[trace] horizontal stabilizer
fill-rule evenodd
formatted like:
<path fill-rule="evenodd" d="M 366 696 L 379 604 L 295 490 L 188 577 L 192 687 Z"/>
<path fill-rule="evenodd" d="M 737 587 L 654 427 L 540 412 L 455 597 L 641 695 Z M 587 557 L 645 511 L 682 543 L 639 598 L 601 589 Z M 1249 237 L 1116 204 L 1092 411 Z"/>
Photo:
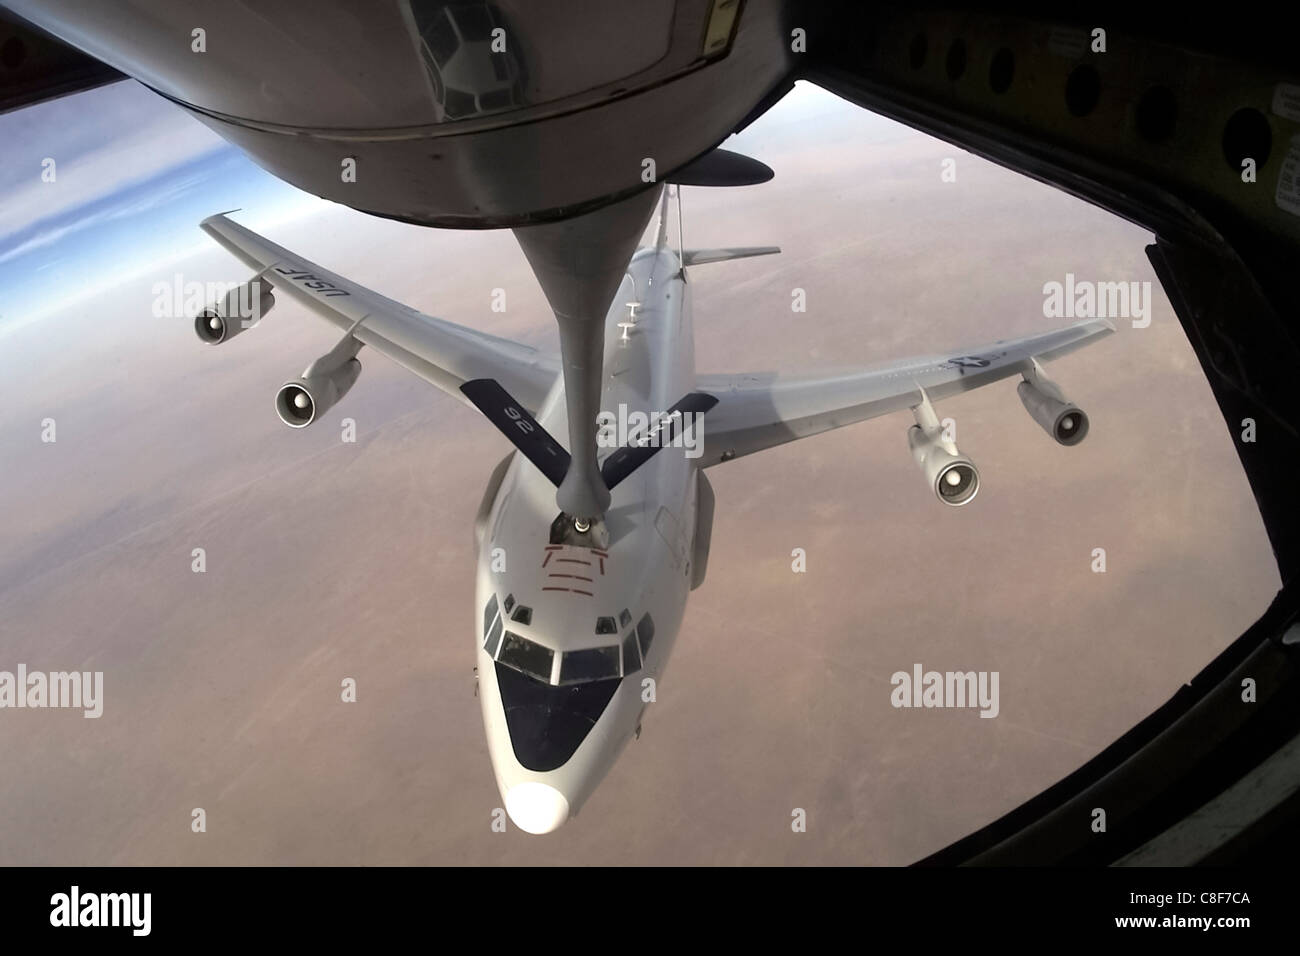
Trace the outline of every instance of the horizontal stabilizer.
<path fill-rule="evenodd" d="M 711 249 L 691 249 L 683 251 L 682 266 L 690 266 L 779 253 L 781 248 L 773 246 L 761 247 L 734 247 Z"/>
<path fill-rule="evenodd" d="M 459 388 L 475 407 L 512 442 L 519 451 L 542 472 L 545 477 L 558 487 L 564 478 L 570 464 L 570 454 L 494 379 L 476 379 L 464 383 Z"/>
<path fill-rule="evenodd" d="M 661 448 L 669 445 L 687 429 L 694 429 L 696 421 L 686 416 L 701 415 L 713 408 L 718 402 L 717 397 L 701 392 L 694 392 L 686 395 L 676 403 L 644 432 L 634 437 L 629 436 L 629 444 L 614 451 L 602 464 L 601 473 L 607 488 L 611 490 L 657 453 Z"/>

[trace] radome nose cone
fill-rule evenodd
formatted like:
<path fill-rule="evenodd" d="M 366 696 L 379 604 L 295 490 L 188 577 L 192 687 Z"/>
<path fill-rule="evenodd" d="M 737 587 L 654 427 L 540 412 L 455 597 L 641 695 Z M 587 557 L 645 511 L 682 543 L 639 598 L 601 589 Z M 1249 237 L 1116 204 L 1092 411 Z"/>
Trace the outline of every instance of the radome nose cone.
<path fill-rule="evenodd" d="M 520 829 L 533 834 L 544 834 L 556 830 L 567 820 L 569 813 L 569 803 L 563 794 L 548 785 L 536 782 L 525 782 L 510 788 L 505 798 L 507 812 L 512 820 Z"/>

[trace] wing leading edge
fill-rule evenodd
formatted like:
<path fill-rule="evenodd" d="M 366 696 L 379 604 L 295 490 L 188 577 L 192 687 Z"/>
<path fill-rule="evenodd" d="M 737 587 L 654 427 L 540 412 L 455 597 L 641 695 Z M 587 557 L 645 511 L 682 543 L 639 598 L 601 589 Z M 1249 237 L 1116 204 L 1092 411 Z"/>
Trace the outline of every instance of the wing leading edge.
<path fill-rule="evenodd" d="M 481 378 L 497 379 L 528 409 L 537 412 L 561 370 L 555 357 L 515 342 L 426 315 L 331 272 L 291 252 L 227 218 L 223 213 L 204 219 L 200 227 L 230 253 L 268 280 L 278 294 L 282 291 L 344 332 L 351 331 L 356 340 L 403 366 L 462 403 L 473 406 L 460 389 L 465 382 Z"/>
<path fill-rule="evenodd" d="M 1045 361 L 1058 358 L 1114 332 L 1115 326 L 1103 319 L 1085 321 L 1044 333 L 945 355 L 916 358 L 880 367 L 819 376 L 789 376 L 778 373 L 760 373 L 699 376 L 697 387 L 721 399 L 707 421 L 700 467 L 710 466 L 802 438 L 912 407 L 922 401 L 921 388 L 933 399 L 941 399 L 1025 372 L 1035 359 Z"/>

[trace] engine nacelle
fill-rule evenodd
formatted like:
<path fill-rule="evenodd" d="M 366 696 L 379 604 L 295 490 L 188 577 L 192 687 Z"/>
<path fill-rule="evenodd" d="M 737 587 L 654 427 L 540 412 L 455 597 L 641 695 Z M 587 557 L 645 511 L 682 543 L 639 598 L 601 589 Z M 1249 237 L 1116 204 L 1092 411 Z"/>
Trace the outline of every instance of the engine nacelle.
<path fill-rule="evenodd" d="M 278 391 L 275 402 L 277 414 L 285 424 L 295 428 L 306 427 L 341 399 L 357 380 L 361 371 L 361 363 L 353 356 L 334 369 L 322 370 L 308 369 L 303 376 L 285 383 Z"/>
<path fill-rule="evenodd" d="M 980 483 L 979 473 L 973 462 L 959 452 L 954 443 L 945 441 L 940 430 L 927 431 L 918 424 L 910 427 L 908 431 L 908 443 L 914 459 L 925 475 L 927 482 L 938 499 L 948 505 L 957 506 L 964 505 L 973 499 L 978 491 Z"/>
<path fill-rule="evenodd" d="M 980 481 L 978 471 L 970 459 L 962 455 L 953 441 L 946 438 L 943 427 L 927 395 L 922 388 L 920 403 L 912 408 L 916 423 L 908 430 L 908 443 L 914 459 L 925 475 L 927 482 L 940 501 L 953 506 L 965 505 L 974 498 L 979 488 Z"/>
<path fill-rule="evenodd" d="M 908 430 L 908 441 L 912 456 L 925 475 L 927 482 L 940 501 L 953 506 L 960 506 L 972 500 L 978 491 L 980 482 L 978 471 L 971 460 L 960 453 L 954 441 L 947 438 L 943 427 L 925 391 L 920 389 L 921 401 L 912 410 L 916 423 Z"/>
<path fill-rule="evenodd" d="M 306 427 L 341 399 L 357 380 L 362 367 L 356 356 L 362 345 L 349 331 L 333 349 L 307 367 L 301 377 L 285 383 L 277 393 L 275 404 L 277 413 L 285 424 L 295 428 Z"/>
<path fill-rule="evenodd" d="M 245 329 L 253 326 L 272 309 L 275 302 L 271 284 L 263 279 L 255 279 L 230 291 L 221 302 L 204 309 L 195 318 L 195 331 L 202 342 L 214 345 L 227 341 Z"/>
<path fill-rule="evenodd" d="M 1078 445 L 1086 436 L 1089 429 L 1089 419 L 1082 410 L 1067 399 L 1056 384 L 1045 377 L 1036 369 L 1026 373 L 1024 380 L 1018 386 L 1018 394 L 1024 406 L 1032 418 L 1059 444 L 1067 446 Z"/>

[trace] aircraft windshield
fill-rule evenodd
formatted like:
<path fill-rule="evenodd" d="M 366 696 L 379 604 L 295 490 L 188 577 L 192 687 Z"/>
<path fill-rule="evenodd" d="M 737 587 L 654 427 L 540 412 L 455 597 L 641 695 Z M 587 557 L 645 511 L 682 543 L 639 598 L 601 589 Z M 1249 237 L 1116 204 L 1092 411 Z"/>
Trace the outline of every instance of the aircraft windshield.
<path fill-rule="evenodd" d="M 545 683 L 550 683 L 554 652 L 551 649 L 535 643 L 507 630 L 505 634 L 497 660 L 501 663 Z"/>
<path fill-rule="evenodd" d="M 484 609 L 484 649 L 489 656 L 512 670 L 552 686 L 555 660 L 559 655 L 559 673 L 555 685 L 565 686 L 617 679 L 641 669 L 654 627 L 647 615 L 643 616 L 637 627 L 629 629 L 621 641 L 607 646 L 559 652 L 503 627 L 511 620 L 526 624 L 531 624 L 531 609 L 518 604 L 511 594 L 500 605 L 493 594 Z M 598 618 L 597 633 L 618 632 L 614 617 Z M 629 623 L 632 616 L 625 609 L 618 617 Z"/>
<path fill-rule="evenodd" d="M 561 659 L 560 684 L 576 683 L 620 677 L 620 649 L 618 645 L 565 652 Z"/>

